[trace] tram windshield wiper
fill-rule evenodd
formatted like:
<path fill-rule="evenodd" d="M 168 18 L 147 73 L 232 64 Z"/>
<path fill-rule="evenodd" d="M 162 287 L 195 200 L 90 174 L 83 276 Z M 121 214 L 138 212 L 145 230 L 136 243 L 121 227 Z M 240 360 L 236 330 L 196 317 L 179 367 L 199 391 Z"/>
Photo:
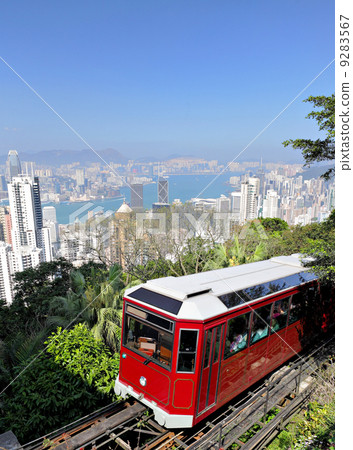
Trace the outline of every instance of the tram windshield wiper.
<path fill-rule="evenodd" d="M 150 357 L 146 358 L 146 360 L 142 363 L 145 365 L 147 365 L 154 360 L 153 359 L 152 357 Z"/>

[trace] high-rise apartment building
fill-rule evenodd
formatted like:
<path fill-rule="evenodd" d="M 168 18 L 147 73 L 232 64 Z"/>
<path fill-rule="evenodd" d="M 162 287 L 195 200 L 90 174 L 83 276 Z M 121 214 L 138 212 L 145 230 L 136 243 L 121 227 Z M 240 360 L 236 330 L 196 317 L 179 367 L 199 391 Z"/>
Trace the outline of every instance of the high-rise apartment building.
<path fill-rule="evenodd" d="M 4 242 L 8 244 L 12 245 L 11 232 L 11 223 L 10 208 L 7 206 L 1 206 L 0 209 L 0 241 Z"/>
<path fill-rule="evenodd" d="M 231 212 L 233 213 L 235 222 L 240 220 L 240 214 L 241 196 L 241 192 L 238 192 L 236 191 L 231 193 Z"/>
<path fill-rule="evenodd" d="M 44 207 L 43 208 L 43 221 L 47 221 L 48 220 L 53 222 L 57 222 L 56 209 L 54 206 L 46 206 Z"/>
<path fill-rule="evenodd" d="M 216 212 L 221 213 L 226 213 L 230 212 L 231 204 L 231 202 L 229 198 L 222 194 L 221 197 L 216 199 Z"/>
<path fill-rule="evenodd" d="M 28 264 L 36 264 L 42 261 L 47 261 L 50 253 L 45 247 L 48 240 L 47 238 L 43 239 L 46 232 L 43 232 L 43 222 L 40 195 L 39 181 L 37 177 L 32 177 L 25 175 L 13 177 L 11 183 L 8 184 L 9 200 L 11 213 L 12 231 L 12 239 L 13 251 L 18 253 L 25 262 L 25 267 Z M 30 258 L 24 257 L 28 253 L 32 255 Z M 39 259 L 33 255 L 39 253 Z M 17 267 L 21 267 L 21 262 Z"/>
<path fill-rule="evenodd" d="M 158 203 L 168 204 L 169 202 L 169 196 L 168 181 L 166 178 L 160 177 L 158 179 Z"/>
<path fill-rule="evenodd" d="M 52 255 L 54 256 L 59 249 L 59 227 L 57 221 L 56 214 L 56 210 L 54 206 L 45 206 L 43 209 L 43 224 L 45 228 L 48 228 L 52 247 Z"/>
<path fill-rule="evenodd" d="M 274 190 L 268 190 L 266 195 L 263 201 L 263 212 L 262 214 L 263 218 L 274 218 L 279 217 L 279 197 L 276 191 Z"/>
<path fill-rule="evenodd" d="M 12 257 L 12 253 L 11 246 L 4 242 L 0 242 L 0 299 L 5 300 L 7 304 L 11 304 L 13 297 L 12 284 L 11 279 L 13 272 Z"/>
<path fill-rule="evenodd" d="M 0 191 L 7 191 L 7 185 L 6 180 L 4 175 L 0 175 Z"/>
<path fill-rule="evenodd" d="M 130 204 L 131 202 L 131 208 L 136 211 L 143 211 L 143 184 L 141 183 L 134 183 L 136 184 L 131 184 L 130 189 L 131 199 Z"/>
<path fill-rule="evenodd" d="M 254 220 L 258 215 L 258 201 L 260 184 L 260 180 L 254 177 L 250 177 L 248 181 L 241 183 L 241 191 L 240 214 L 240 223 L 244 223 L 249 220 Z"/>
<path fill-rule="evenodd" d="M 132 222 L 133 210 L 124 202 L 116 212 L 112 221 L 111 220 L 110 241 L 110 258 L 112 262 L 116 262 L 124 269 L 126 269 L 130 251 L 131 239 L 130 230 Z M 135 229 L 135 224 L 132 225 Z"/>

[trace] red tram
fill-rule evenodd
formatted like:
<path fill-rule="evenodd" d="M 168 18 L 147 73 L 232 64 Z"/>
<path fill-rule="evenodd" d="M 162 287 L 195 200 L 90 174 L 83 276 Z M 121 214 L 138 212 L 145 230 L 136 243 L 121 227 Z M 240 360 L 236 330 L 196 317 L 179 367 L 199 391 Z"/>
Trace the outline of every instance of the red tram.
<path fill-rule="evenodd" d="M 303 318 L 303 299 L 306 298 L 305 309 L 318 292 L 318 285 L 315 275 L 302 266 L 299 255 L 279 257 L 264 261 L 180 277 L 167 277 L 150 281 L 125 291 L 120 370 L 115 386 L 115 392 L 123 397 L 131 395 L 152 409 L 159 424 L 171 428 L 184 428 L 193 426 L 302 349 L 306 332 Z"/>

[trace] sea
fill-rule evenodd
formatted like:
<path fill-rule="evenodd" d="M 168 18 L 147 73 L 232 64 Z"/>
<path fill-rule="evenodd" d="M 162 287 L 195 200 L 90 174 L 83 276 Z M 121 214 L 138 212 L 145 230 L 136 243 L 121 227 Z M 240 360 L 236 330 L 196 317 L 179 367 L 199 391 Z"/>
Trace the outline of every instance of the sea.
<path fill-rule="evenodd" d="M 217 198 L 222 194 L 227 195 L 234 190 L 229 183 L 230 176 L 239 176 L 245 173 L 233 172 L 226 172 L 219 175 L 215 174 L 185 175 L 171 175 L 167 177 L 169 182 L 169 202 L 172 203 L 174 199 L 180 199 L 182 203 L 195 197 L 204 198 Z M 56 208 L 57 220 L 59 224 L 66 224 L 71 223 L 77 218 L 81 221 L 86 220 L 88 211 L 97 211 L 101 210 L 108 214 L 112 211 L 116 211 L 120 207 L 124 200 L 128 203 L 130 202 L 130 189 L 128 186 L 120 187 L 121 197 L 117 198 L 106 198 L 82 202 L 42 203 L 42 206 L 53 206 Z M 145 209 L 151 209 L 153 203 L 158 202 L 158 186 L 157 181 L 143 186 L 143 203 Z"/>

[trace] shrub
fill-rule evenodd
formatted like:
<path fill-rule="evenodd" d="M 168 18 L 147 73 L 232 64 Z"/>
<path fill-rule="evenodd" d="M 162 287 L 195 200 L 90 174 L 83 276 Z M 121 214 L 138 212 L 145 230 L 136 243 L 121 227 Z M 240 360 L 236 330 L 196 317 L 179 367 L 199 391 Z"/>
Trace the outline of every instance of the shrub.
<path fill-rule="evenodd" d="M 47 342 L 47 348 L 12 384 L 11 391 L 4 396 L 0 405 L 1 412 L 0 427 L 0 432 L 11 429 L 16 435 L 20 442 L 24 443 L 48 433 L 97 409 L 115 399 L 113 388 L 119 365 L 118 355 L 112 355 L 108 349 L 100 342 L 96 341 L 90 332 L 83 324 L 79 324 L 69 331 L 60 329 L 51 335 Z M 17 369 L 19 374 L 25 366 L 21 366 Z"/>

